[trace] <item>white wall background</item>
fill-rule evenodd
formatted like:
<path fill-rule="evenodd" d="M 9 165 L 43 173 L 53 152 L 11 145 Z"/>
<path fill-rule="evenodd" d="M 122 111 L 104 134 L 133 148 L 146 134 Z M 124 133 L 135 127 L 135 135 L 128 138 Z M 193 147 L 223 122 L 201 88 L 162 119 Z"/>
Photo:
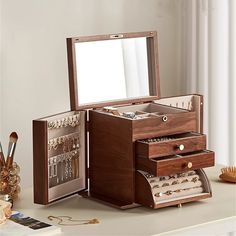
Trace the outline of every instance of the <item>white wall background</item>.
<path fill-rule="evenodd" d="M 209 149 L 214 150 L 216 162 L 225 165 L 236 165 L 236 150 L 235 146 L 236 140 L 236 95 L 235 71 L 236 65 L 236 45 L 235 41 L 236 35 L 236 25 L 235 21 L 236 9 L 236 0 L 230 0 L 226 1 L 218 0 L 177 0 L 179 4 L 179 30 L 181 38 L 180 43 L 178 47 L 180 51 L 179 56 L 181 84 L 181 93 L 199 93 L 204 95 L 204 131 L 208 136 L 208 145 Z"/>
<path fill-rule="evenodd" d="M 77 0 L 0 0 L 1 14 L 0 41 L 1 45 L 0 104 L 0 136 L 6 155 L 9 134 L 14 130 L 18 132 L 19 138 L 15 159 L 21 166 L 22 187 L 32 186 L 32 120 L 41 117 L 69 110 L 69 90 L 67 68 L 66 45 L 65 38 L 75 36 L 153 30 L 158 30 L 160 36 L 159 40 L 160 50 L 161 85 L 162 95 L 173 95 L 178 93 L 177 86 L 179 85 L 177 76 L 178 72 L 178 46 L 177 11 L 175 1 L 170 0 Z"/>

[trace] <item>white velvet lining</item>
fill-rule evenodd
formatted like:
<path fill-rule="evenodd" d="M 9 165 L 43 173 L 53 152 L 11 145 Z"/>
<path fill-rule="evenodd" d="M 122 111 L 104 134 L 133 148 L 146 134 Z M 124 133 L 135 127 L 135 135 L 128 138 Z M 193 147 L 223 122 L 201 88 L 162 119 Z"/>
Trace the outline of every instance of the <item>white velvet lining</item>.
<path fill-rule="evenodd" d="M 208 185 L 207 177 L 201 169 L 197 170 L 191 171 L 179 174 L 168 176 L 154 177 L 156 176 L 150 177 L 149 173 L 139 170 L 139 172 L 143 174 L 150 186 L 151 193 L 153 197 L 155 204 L 158 204 L 185 198 L 192 197 L 208 193 L 210 193 L 210 189 Z M 172 193 L 168 195 L 168 191 Z"/>
<path fill-rule="evenodd" d="M 191 190 L 185 191 L 171 195 L 172 196 L 168 196 L 164 199 L 160 200 L 155 197 L 155 204 L 159 204 L 167 202 L 179 200 L 184 199 L 191 197 L 195 197 L 201 195 L 202 195 L 206 194 L 202 192 L 205 190 L 201 187 L 197 188 Z"/>
<path fill-rule="evenodd" d="M 136 119 L 144 119 L 150 117 L 154 117 L 162 115 L 178 113 L 184 112 L 188 112 L 188 110 L 186 110 L 174 107 L 171 107 L 153 102 L 149 102 L 151 103 L 139 104 L 131 105 L 119 106 L 115 106 L 111 107 L 111 112 L 109 112 L 106 106 L 106 109 L 99 109 L 96 111 L 103 113 L 110 115 L 111 115 L 126 119 L 133 119 L 122 116 L 122 113 L 127 112 L 134 112 L 136 115 Z M 118 113 L 119 114 L 114 114 L 114 112 L 112 112 L 115 109 Z"/>
<path fill-rule="evenodd" d="M 195 182 L 202 182 L 198 180 L 200 179 L 198 175 L 195 175 L 192 177 L 179 178 L 169 181 L 160 181 L 155 183 L 151 183 L 153 193 L 160 192 L 164 192 L 170 189 L 171 187 L 171 190 L 176 190 L 180 188 L 182 189 L 195 186 L 196 183 L 192 184 L 193 183 L 192 180 L 194 178 L 196 178 L 197 181 Z M 179 183 L 177 184 L 173 184 L 175 181 Z M 186 181 L 185 183 L 185 180 L 188 180 L 188 182 Z M 164 186 L 168 184 L 170 185 L 166 186 Z M 157 187 L 158 186 L 160 187 Z"/>

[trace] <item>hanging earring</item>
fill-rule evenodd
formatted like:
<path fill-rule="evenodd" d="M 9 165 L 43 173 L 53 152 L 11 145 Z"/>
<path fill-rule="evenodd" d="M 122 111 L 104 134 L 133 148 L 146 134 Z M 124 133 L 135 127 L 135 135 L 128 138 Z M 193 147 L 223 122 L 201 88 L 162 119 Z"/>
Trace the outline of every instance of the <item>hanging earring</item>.
<path fill-rule="evenodd" d="M 73 146 L 72 146 L 74 150 L 76 148 L 75 139 L 73 136 Z"/>
<path fill-rule="evenodd" d="M 73 177 L 72 176 L 72 155 L 73 154 L 69 153 L 69 167 L 68 165 L 69 178 Z"/>
<path fill-rule="evenodd" d="M 53 148 L 55 151 L 58 147 L 58 142 L 57 138 L 54 138 L 53 141 Z"/>
<path fill-rule="evenodd" d="M 67 140 L 68 139 L 64 138 L 63 143 L 63 152 L 64 154 L 67 150 Z"/>
<path fill-rule="evenodd" d="M 48 143 L 48 151 L 51 151 L 52 147 L 52 140 L 49 140 Z"/>
<path fill-rule="evenodd" d="M 72 126 L 73 120 L 71 119 L 73 119 L 71 115 L 68 119 L 69 121 L 69 125 Z"/>
<path fill-rule="evenodd" d="M 49 122 L 48 123 L 48 129 L 52 129 L 53 127 L 53 122 L 51 121 Z"/>
<path fill-rule="evenodd" d="M 78 136 L 76 139 L 76 147 L 79 148 L 80 146 L 79 142 L 80 140 Z"/>

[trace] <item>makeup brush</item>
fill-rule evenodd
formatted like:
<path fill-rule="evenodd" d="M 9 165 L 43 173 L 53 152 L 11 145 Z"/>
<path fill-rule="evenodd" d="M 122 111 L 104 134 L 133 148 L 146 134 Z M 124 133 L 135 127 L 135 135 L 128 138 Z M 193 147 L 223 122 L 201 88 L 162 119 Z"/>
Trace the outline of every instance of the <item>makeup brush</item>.
<path fill-rule="evenodd" d="M 10 135 L 9 140 L 8 153 L 6 163 L 6 168 L 9 170 L 12 166 L 13 162 L 13 158 L 15 150 L 17 139 L 18 141 L 18 136 L 16 132 L 12 132 Z"/>
<path fill-rule="evenodd" d="M 5 166 L 5 160 L 2 148 L 1 141 L 0 143 L 0 169 Z"/>

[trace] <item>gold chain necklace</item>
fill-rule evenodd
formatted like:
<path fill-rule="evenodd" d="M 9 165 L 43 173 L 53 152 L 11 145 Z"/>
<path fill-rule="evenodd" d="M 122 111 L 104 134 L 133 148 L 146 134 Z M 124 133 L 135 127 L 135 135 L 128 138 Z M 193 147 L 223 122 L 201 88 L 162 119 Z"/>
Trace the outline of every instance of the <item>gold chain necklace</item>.
<path fill-rule="evenodd" d="M 54 220 L 58 220 L 57 224 L 59 225 L 68 226 L 80 225 L 89 224 L 96 224 L 100 223 L 98 219 L 95 218 L 90 220 L 85 220 L 73 219 L 72 217 L 68 216 L 48 216 L 48 218 L 50 221 Z M 78 222 L 76 223 L 65 223 L 66 220 L 72 222 Z M 80 222 L 82 223 L 79 223 Z"/>

